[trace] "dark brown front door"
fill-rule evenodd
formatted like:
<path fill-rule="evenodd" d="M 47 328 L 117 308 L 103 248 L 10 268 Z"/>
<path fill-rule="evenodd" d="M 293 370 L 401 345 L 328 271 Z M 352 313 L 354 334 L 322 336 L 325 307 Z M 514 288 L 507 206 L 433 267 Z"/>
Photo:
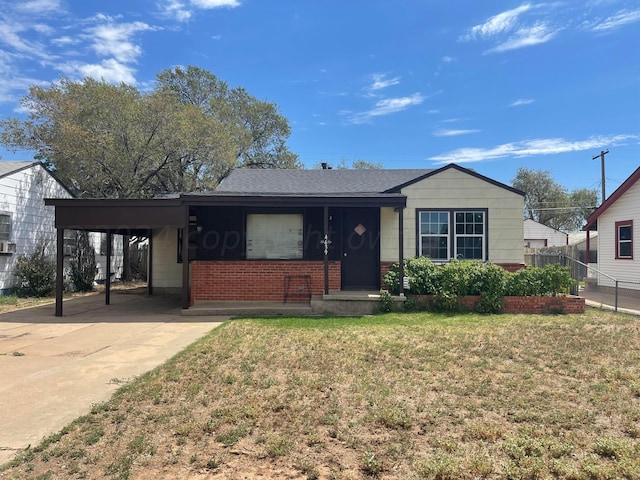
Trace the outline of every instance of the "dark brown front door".
<path fill-rule="evenodd" d="M 343 211 L 342 220 L 342 290 L 378 290 L 380 286 L 380 271 L 379 260 L 380 238 L 380 220 L 379 209 L 357 208 Z"/>

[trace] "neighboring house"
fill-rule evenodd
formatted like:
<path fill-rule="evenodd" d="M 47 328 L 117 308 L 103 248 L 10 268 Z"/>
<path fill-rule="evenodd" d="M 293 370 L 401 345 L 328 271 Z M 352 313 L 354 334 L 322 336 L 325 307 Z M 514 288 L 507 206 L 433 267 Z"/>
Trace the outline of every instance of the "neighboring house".
<path fill-rule="evenodd" d="M 598 256 L 597 269 L 605 274 L 618 280 L 621 288 L 635 291 L 640 290 L 640 166 L 624 181 L 622 185 L 607 198 L 605 202 L 588 217 L 587 222 L 583 230 L 588 231 L 597 230 L 597 244 Z M 615 282 L 604 275 L 598 275 L 597 280 L 599 287 L 615 287 Z"/>
<path fill-rule="evenodd" d="M 530 219 L 524 219 L 524 246 L 527 248 L 538 248 L 564 246 L 568 244 L 568 234 Z"/>
<path fill-rule="evenodd" d="M 573 232 L 568 234 L 569 236 L 568 241 L 568 245 L 573 248 L 573 252 L 577 251 L 577 255 L 576 257 L 581 263 L 586 263 L 587 259 L 586 252 L 587 244 L 587 240 L 586 238 L 587 232 Z M 589 242 L 590 251 L 589 258 L 590 263 L 597 263 L 597 241 L 598 231 L 591 231 L 587 233 L 590 237 Z"/>
<path fill-rule="evenodd" d="M 523 266 L 523 193 L 471 170 L 452 164 L 439 169 L 401 170 L 275 170 L 237 169 L 212 193 L 183 194 L 146 200 L 51 199 L 46 204 L 55 206 L 58 235 L 65 228 L 149 236 L 149 293 L 177 290 L 181 292 L 183 309 L 200 300 L 244 300 L 281 301 L 293 290 L 315 296 L 343 290 L 377 291 L 381 286 L 381 277 L 391 264 L 409 257 L 424 255 L 436 262 L 447 262 L 454 258 L 475 259 L 493 262 L 513 271 Z M 62 315 L 61 291 L 56 313 Z"/>
<path fill-rule="evenodd" d="M 55 251 L 56 229 L 54 225 L 54 207 L 45 205 L 44 198 L 73 198 L 69 190 L 38 161 L 9 161 L 1 160 L 0 165 L 0 294 L 8 293 L 15 287 L 16 279 L 13 273 L 19 255 L 32 254 L 39 241 L 46 242 L 48 251 L 53 255 Z M 73 240 L 68 232 L 65 237 L 65 252 L 69 255 Z M 96 255 L 96 259 L 104 270 L 105 256 Z M 113 263 L 117 263 L 118 257 L 114 256 Z"/>

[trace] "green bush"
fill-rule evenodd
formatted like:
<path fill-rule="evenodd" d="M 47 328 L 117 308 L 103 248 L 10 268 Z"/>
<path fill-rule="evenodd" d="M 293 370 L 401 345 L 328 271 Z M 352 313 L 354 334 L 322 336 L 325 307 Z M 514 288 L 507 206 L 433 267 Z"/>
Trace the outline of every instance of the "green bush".
<path fill-rule="evenodd" d="M 424 256 L 404 260 L 404 275 L 410 278 L 409 293 L 421 295 L 433 295 L 433 307 L 438 310 L 450 311 L 457 309 L 457 297 L 469 295 L 478 295 L 482 297 L 476 308 L 477 312 L 485 313 L 498 312 L 502 307 L 502 297 L 507 296 L 546 296 L 566 293 L 573 282 L 568 268 L 557 265 L 549 265 L 543 268 L 528 268 L 511 273 L 490 262 L 455 260 L 443 265 L 436 265 Z M 398 294 L 400 290 L 399 264 L 390 265 L 388 273 L 384 275 L 384 280 L 391 293 Z"/>
<path fill-rule="evenodd" d="M 538 267 L 528 267 L 511 274 L 506 283 L 505 292 L 505 296 L 553 296 L 566 293 L 573 282 L 568 267 L 564 267 L 558 264 L 552 264 L 542 268 Z"/>
<path fill-rule="evenodd" d="M 35 246 L 33 253 L 20 256 L 14 269 L 13 273 L 17 278 L 16 294 L 22 297 L 42 297 L 50 295 L 54 290 L 56 278 L 56 265 L 55 261 L 47 256 L 46 251 L 48 242 L 41 240 Z"/>
<path fill-rule="evenodd" d="M 76 248 L 70 262 L 70 279 L 74 286 L 76 291 L 85 292 L 92 291 L 94 287 L 94 282 L 97 271 L 97 267 L 94 248 L 90 245 L 88 232 L 83 231 L 75 231 Z"/>

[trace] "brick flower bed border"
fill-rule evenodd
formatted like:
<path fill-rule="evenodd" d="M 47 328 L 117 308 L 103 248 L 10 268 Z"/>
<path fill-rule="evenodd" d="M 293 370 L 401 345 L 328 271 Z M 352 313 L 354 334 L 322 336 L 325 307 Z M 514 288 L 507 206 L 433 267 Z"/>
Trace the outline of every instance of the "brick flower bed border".
<path fill-rule="evenodd" d="M 585 298 L 574 296 L 508 296 L 503 298 L 503 307 L 500 313 L 517 314 L 544 314 L 553 313 L 580 314 L 585 312 Z M 458 304 L 462 309 L 473 310 L 476 304 L 481 300 L 481 296 L 465 296 L 458 298 Z M 419 305 L 426 308 L 431 304 L 432 299 L 432 295 L 409 295 L 409 298 L 413 300 Z"/>

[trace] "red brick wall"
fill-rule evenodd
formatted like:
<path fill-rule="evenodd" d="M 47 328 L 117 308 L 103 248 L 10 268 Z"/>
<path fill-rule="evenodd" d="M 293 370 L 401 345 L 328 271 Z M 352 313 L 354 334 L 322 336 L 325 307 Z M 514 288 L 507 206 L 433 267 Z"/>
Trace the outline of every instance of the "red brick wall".
<path fill-rule="evenodd" d="M 269 260 L 257 261 L 195 261 L 191 263 L 191 301 L 208 300 L 269 301 L 284 301 L 285 275 L 309 275 L 311 279 L 311 290 L 313 295 L 322 295 L 324 291 L 324 265 L 322 261 L 285 261 Z M 329 262 L 329 289 L 334 290 L 340 290 L 341 275 L 340 262 Z M 306 291 L 303 280 L 292 279 L 289 291 L 290 301 L 300 301 Z M 299 287 L 304 287 L 304 291 L 300 291 Z"/>
<path fill-rule="evenodd" d="M 514 272 L 525 268 L 527 264 L 521 263 L 497 263 L 496 265 L 500 266 L 504 269 L 510 272 Z"/>
<path fill-rule="evenodd" d="M 559 296 L 555 297 L 541 296 L 508 296 L 503 298 L 503 304 L 502 313 L 515 314 L 521 313 L 528 314 L 560 313 L 571 314 L 576 313 L 580 314 L 585 312 L 585 299 L 581 297 L 569 296 Z M 458 298 L 458 305 L 469 310 L 473 310 L 476 304 L 481 300 L 481 296 L 464 296 Z M 423 307 L 428 307 L 431 301 L 432 295 L 411 295 L 410 297 Z"/>

